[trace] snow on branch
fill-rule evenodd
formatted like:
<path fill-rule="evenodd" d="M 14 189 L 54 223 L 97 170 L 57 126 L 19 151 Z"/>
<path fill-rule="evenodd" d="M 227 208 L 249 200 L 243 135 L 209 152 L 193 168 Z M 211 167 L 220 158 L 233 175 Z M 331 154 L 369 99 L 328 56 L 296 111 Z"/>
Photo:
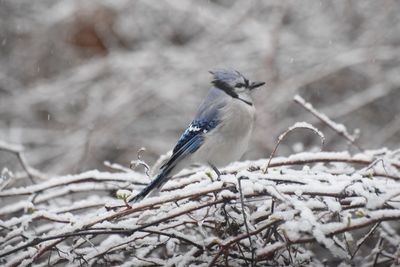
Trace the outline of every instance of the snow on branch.
<path fill-rule="evenodd" d="M 357 134 L 352 134 L 354 135 L 349 134 L 349 133 L 345 125 L 337 123 L 332 120 L 324 114 L 318 111 L 309 103 L 304 100 L 301 96 L 297 95 L 294 97 L 294 101 L 299 104 L 305 109 L 315 116 L 318 119 L 340 135 L 347 139 L 348 141 L 349 142 L 361 151 L 363 151 L 363 150 L 360 145 L 356 142 L 356 138 Z"/>
<path fill-rule="evenodd" d="M 320 131 L 312 125 L 306 122 L 297 122 L 292 126 L 290 127 L 283 133 L 278 137 L 278 141 L 274 149 L 271 154 L 268 162 L 266 167 L 265 168 L 264 173 L 266 173 L 271 163 L 271 161 L 276 152 L 278 147 L 284 138 L 291 132 L 297 129 L 305 129 L 310 130 L 319 136 L 321 141 L 321 145 L 322 147 L 325 141 L 325 137 L 321 131 Z"/>
<path fill-rule="evenodd" d="M 377 262 L 390 260 L 393 264 L 398 263 L 398 249 L 394 240 L 400 240 L 396 227 L 400 218 L 400 155 L 397 151 L 379 150 L 352 155 L 347 152 L 310 152 L 275 158 L 270 161 L 268 173 L 263 173 L 268 159 L 234 163 L 224 169 L 220 181 L 212 180 L 208 170 L 201 170 L 180 176 L 167 183 L 159 196 L 149 198 L 128 207 L 115 194 L 128 198 L 130 190 L 139 190 L 149 179 L 144 173 L 117 170 L 113 172 L 88 171 L 80 174 L 49 178 L 29 186 L 8 185 L 0 193 L 0 263 L 7 266 L 50 265 L 66 263 L 71 266 L 122 265 L 127 263 L 131 266 L 185 266 L 190 265 L 209 266 L 310 265 L 316 266 L 324 261 L 346 260 L 357 265 L 371 265 L 378 257 Z M 379 254 L 370 249 L 380 244 Z M 326 251 L 323 259 L 318 251 L 322 249 Z"/>

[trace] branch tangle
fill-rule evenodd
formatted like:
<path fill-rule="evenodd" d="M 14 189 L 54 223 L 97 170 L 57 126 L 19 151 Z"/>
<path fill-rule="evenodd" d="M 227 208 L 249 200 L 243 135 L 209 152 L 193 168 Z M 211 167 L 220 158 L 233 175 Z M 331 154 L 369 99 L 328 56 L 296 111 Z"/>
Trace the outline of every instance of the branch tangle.
<path fill-rule="evenodd" d="M 71 176 L 61 182 L 57 177 L 23 188 L 8 188 L 1 192 L 0 198 L 5 204 L 1 209 L 0 260 L 8 265 L 48 262 L 59 262 L 116 265 L 129 261 L 136 265 L 153 264 L 171 264 L 175 261 L 184 265 L 197 264 L 221 265 L 234 261 L 238 264 L 254 265 L 258 262 L 266 262 L 271 265 L 284 264 L 305 264 L 322 260 L 312 248 L 305 249 L 304 243 L 320 243 L 332 256 L 332 260 L 337 257 L 353 261 L 357 265 L 370 263 L 377 259 L 356 257 L 369 251 L 364 242 L 347 242 L 349 238 L 355 240 L 363 238 L 364 232 L 370 243 L 382 238 L 381 253 L 377 255 L 392 255 L 396 259 L 393 245 L 377 223 L 388 221 L 398 221 L 400 217 L 399 159 L 390 151 L 376 153 L 372 151 L 354 156 L 344 153 L 304 153 L 285 158 L 276 158 L 271 161 L 268 173 L 262 171 L 267 162 L 263 160 L 236 164 L 226 169 L 220 181 L 213 181 L 202 171 L 171 180 L 165 187 L 160 196 L 147 199 L 128 208 L 111 196 L 97 197 L 88 189 L 98 187 L 105 191 L 117 189 L 133 178 L 117 173 L 87 173 Z M 80 182 L 87 187 L 87 191 L 82 190 L 79 195 L 59 194 L 62 188 Z M 43 195 L 47 195 L 46 201 L 35 201 Z M 400 238 L 394 229 L 390 238 Z M 386 167 L 384 169 L 377 160 L 377 154 Z M 103 208 L 95 203 L 108 203 Z M 345 249 L 344 242 L 348 243 L 349 251 Z M 24 215 L 15 218 L 24 209 Z M 237 182 L 241 177 L 241 187 Z M 304 165 L 300 170 L 297 165 Z"/>

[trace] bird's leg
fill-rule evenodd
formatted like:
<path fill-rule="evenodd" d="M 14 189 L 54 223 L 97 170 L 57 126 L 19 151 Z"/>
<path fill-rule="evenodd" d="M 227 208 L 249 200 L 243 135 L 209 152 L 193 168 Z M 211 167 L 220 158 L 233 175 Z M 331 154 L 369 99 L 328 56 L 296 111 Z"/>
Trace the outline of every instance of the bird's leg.
<path fill-rule="evenodd" d="M 128 203 L 127 199 L 122 200 L 124 201 L 125 206 L 128 210 L 132 208 L 130 204 Z"/>
<path fill-rule="evenodd" d="M 217 181 L 218 181 L 222 180 L 220 178 L 221 174 L 217 167 L 209 162 L 208 165 L 209 163 L 209 165 L 217 175 Z M 218 198 L 217 194 L 218 193 L 214 192 L 213 193 L 215 200 L 219 199 Z M 217 208 L 217 205 L 214 206 Z"/>
<path fill-rule="evenodd" d="M 210 166 L 214 171 L 217 175 L 217 181 L 218 181 L 222 180 L 220 179 L 221 173 L 216 166 L 210 163 L 209 164 Z"/>

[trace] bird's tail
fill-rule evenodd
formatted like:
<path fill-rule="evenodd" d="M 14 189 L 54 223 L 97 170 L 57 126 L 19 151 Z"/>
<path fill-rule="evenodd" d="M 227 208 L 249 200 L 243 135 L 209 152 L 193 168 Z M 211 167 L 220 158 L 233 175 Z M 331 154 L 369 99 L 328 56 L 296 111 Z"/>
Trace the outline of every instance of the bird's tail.
<path fill-rule="evenodd" d="M 128 201 L 131 203 L 136 203 L 140 201 L 144 198 L 151 193 L 155 193 L 156 192 L 167 182 L 170 177 L 170 174 L 173 168 L 169 167 L 166 167 L 161 170 L 160 174 L 157 175 L 156 178 L 151 181 L 143 190 L 130 200 Z"/>

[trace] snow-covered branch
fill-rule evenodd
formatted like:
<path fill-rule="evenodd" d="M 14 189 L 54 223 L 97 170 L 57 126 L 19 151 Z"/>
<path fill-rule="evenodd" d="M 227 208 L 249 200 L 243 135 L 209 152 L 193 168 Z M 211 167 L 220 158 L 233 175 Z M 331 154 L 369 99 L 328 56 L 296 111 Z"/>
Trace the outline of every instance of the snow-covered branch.
<path fill-rule="evenodd" d="M 176 178 L 167 183 L 159 196 L 146 199 L 129 207 L 121 200 L 116 198 L 115 192 L 122 188 L 137 190 L 148 179 L 145 174 L 134 172 L 108 172 L 92 171 L 61 177 L 53 177 L 30 186 L 5 188 L 0 195 L 3 205 L 1 209 L 0 260 L 8 266 L 65 262 L 78 266 L 82 260 L 90 265 L 103 264 L 120 264 L 129 260 L 139 265 L 172 265 L 179 259 L 186 264 L 217 266 L 233 259 L 240 265 L 253 263 L 284 264 L 292 262 L 302 264 L 320 262 L 315 253 L 316 246 L 308 246 L 306 250 L 305 244 L 320 244 L 330 253 L 331 257 L 349 260 L 359 263 L 368 263 L 375 259 L 361 257 L 369 248 L 363 238 L 379 235 L 385 244 L 383 251 L 395 259 L 393 252 L 394 247 L 381 227 L 383 222 L 400 220 L 400 163 L 399 154 L 388 150 L 380 150 L 351 155 L 347 152 L 327 152 L 303 153 L 271 159 L 268 174 L 263 171 L 268 159 L 234 163 L 224 169 L 220 181 L 214 181 L 207 170 L 199 170 Z M 88 188 L 98 188 L 102 191 L 87 190 L 64 192 L 64 187 L 81 186 Z M 46 200 L 38 201 L 41 195 L 47 195 Z M 400 237 L 391 235 L 390 239 Z"/>

